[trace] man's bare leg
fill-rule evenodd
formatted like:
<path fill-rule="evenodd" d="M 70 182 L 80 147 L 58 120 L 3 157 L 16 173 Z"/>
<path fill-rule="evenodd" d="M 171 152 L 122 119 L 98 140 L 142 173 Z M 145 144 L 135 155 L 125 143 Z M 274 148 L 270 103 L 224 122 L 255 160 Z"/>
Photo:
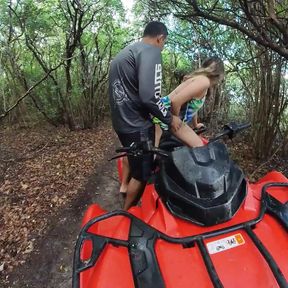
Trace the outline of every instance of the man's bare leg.
<path fill-rule="evenodd" d="M 120 193 L 126 194 L 130 178 L 130 171 L 128 159 L 127 157 L 123 157 L 122 162 L 122 179 L 120 189 Z"/>
<path fill-rule="evenodd" d="M 201 139 L 189 126 L 184 123 L 183 123 L 180 128 L 176 131 L 171 129 L 172 134 L 182 141 L 185 144 L 190 147 L 200 147 L 204 145 Z"/>
<path fill-rule="evenodd" d="M 146 183 L 147 182 L 142 182 L 133 178 L 131 178 L 127 188 L 127 195 L 125 199 L 124 208 L 124 210 L 127 210 L 134 205 L 136 205 L 139 200 L 143 194 Z"/>

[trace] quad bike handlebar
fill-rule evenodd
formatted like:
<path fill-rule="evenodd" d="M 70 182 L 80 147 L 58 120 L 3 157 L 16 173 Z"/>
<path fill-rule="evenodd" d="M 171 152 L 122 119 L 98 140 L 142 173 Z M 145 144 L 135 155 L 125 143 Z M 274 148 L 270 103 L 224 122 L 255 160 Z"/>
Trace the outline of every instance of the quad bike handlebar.
<path fill-rule="evenodd" d="M 170 153 L 162 149 L 154 147 L 152 142 L 153 141 L 149 140 L 147 141 L 137 142 L 133 142 L 130 147 L 124 147 L 118 148 L 116 149 L 116 153 L 123 153 L 125 154 L 117 155 L 109 160 L 113 160 L 127 155 L 138 156 L 149 153 L 155 154 L 161 156 L 167 157 L 171 154 Z M 231 122 L 231 123 L 224 125 L 223 130 L 214 137 L 209 140 L 209 142 L 213 142 L 218 140 L 222 138 L 227 135 L 230 139 L 234 138 L 239 132 L 250 127 L 251 125 L 250 123 L 240 124 L 234 123 L 236 122 Z M 204 126 L 195 131 L 198 134 L 202 133 L 208 129 Z"/>
<path fill-rule="evenodd" d="M 238 124 L 234 122 L 232 122 L 223 126 L 223 130 L 211 139 L 210 138 L 209 142 L 213 142 L 218 140 L 218 139 L 222 138 L 227 135 L 229 138 L 230 139 L 234 138 L 239 132 L 248 128 L 251 127 L 251 124 L 249 123 Z"/>
<path fill-rule="evenodd" d="M 121 153 L 123 152 L 127 154 L 135 156 L 139 156 L 148 153 L 152 153 L 161 156 L 168 157 L 169 155 L 169 153 L 164 150 L 154 147 L 151 140 L 147 140 L 149 141 L 137 142 L 139 143 L 134 142 L 130 147 L 124 147 L 116 149 L 116 153 Z M 117 156 L 112 159 L 115 159 L 119 157 Z M 120 157 L 122 157 L 122 155 L 118 156 Z"/>

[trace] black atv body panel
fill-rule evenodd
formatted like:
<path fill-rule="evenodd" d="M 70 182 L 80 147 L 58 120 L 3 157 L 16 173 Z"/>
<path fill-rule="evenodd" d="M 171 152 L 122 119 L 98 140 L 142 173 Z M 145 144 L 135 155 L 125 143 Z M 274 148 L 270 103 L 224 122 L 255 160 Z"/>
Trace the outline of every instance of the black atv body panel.
<path fill-rule="evenodd" d="M 172 214 L 201 225 L 208 226 L 213 225 L 227 221 L 237 212 L 243 201 L 247 193 L 247 184 L 242 171 L 234 162 L 230 160 L 226 146 L 218 142 L 213 142 L 202 147 L 192 148 L 184 147 L 178 148 L 171 153 L 171 157 L 160 160 L 160 168 L 156 178 L 155 186 L 157 191 L 165 204 Z"/>

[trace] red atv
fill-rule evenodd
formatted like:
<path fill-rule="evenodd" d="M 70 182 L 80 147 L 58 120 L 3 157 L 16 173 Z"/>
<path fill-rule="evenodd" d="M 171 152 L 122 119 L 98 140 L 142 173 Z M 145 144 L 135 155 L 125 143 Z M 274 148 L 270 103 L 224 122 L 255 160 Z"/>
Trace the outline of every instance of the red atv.
<path fill-rule="evenodd" d="M 288 179 L 278 172 L 271 172 L 254 184 L 247 182 L 241 169 L 230 159 L 225 145 L 218 140 L 227 134 L 230 138 L 250 125 L 238 125 L 232 124 L 224 126 L 224 130 L 203 147 L 197 148 L 180 147 L 178 142 L 165 139 L 161 141 L 160 148 L 155 148 L 148 142 L 136 143 L 130 147 L 118 149 L 118 152 L 125 152 L 136 156 L 145 153 L 153 153 L 158 155 L 158 165 L 152 181 L 147 185 L 139 206 L 132 207 L 128 212 L 119 210 L 110 212 L 104 210 L 96 204 L 91 205 L 84 216 L 82 228 L 75 249 L 73 273 L 73 288 L 133 287 L 146 288 L 234 287 L 288 287 Z M 121 175 L 121 161 L 118 160 L 119 175 Z"/>

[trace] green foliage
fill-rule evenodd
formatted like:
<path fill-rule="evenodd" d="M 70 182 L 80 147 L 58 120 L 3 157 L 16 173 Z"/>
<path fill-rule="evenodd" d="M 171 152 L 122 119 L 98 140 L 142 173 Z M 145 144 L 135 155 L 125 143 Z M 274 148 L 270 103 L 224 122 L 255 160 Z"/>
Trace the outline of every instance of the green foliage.
<path fill-rule="evenodd" d="M 121 0 L 83 0 L 79 1 L 57 0 L 40 1 L 36 0 L 11 1 L 11 8 L 8 1 L 0 0 L 0 114 L 8 109 L 29 88 L 52 68 L 62 62 L 64 63 L 36 88 L 19 109 L 23 115 L 41 115 L 56 124 L 64 123 L 70 127 L 77 126 L 86 128 L 96 124 L 107 109 L 107 85 L 109 64 L 112 58 L 125 46 L 141 37 L 145 24 L 151 20 L 162 20 L 168 27 L 170 33 L 163 53 L 163 94 L 168 94 L 180 83 L 183 76 L 197 68 L 206 57 L 217 55 L 223 59 L 226 71 L 225 82 L 217 100 L 206 105 L 209 109 L 203 114 L 207 120 L 216 125 L 206 114 L 217 114 L 216 120 L 220 123 L 229 119 L 233 120 L 237 119 L 254 121 L 261 126 L 255 119 L 257 108 L 265 99 L 260 75 L 267 75 L 275 85 L 277 64 L 279 60 L 269 47 L 261 47 L 238 29 L 220 24 L 223 20 L 235 23 L 244 29 L 255 32 L 238 1 L 194 1 L 204 14 L 208 12 L 220 21 L 211 21 L 208 16 L 201 17 L 192 9 L 191 1 L 152 1 L 136 0 L 133 10 L 134 18 L 130 17 L 123 8 Z M 279 95 L 285 95 L 283 102 L 287 101 L 287 81 L 282 75 L 279 91 L 272 91 L 275 102 L 271 109 L 276 111 Z M 277 45 L 284 39 L 271 21 L 263 24 Z M 274 7 L 277 17 L 282 21 L 287 14 L 287 1 L 276 1 Z M 278 129 L 281 133 L 287 129 L 287 105 L 286 110 L 280 111 Z M 262 21 L 268 8 L 266 1 L 252 16 L 258 21 Z M 268 51 L 271 58 L 270 67 L 263 65 L 261 56 Z M 12 119 L 21 119 L 16 109 Z M 283 69 L 282 74 L 287 75 L 287 64 Z M 269 126 L 275 119 L 270 115 Z M 274 72 L 269 74 L 269 69 Z"/>
<path fill-rule="evenodd" d="M 67 66 L 64 65 L 51 74 L 45 82 L 38 86 L 31 96 L 36 99 L 36 103 L 31 101 L 27 98 L 25 108 L 27 115 L 38 110 L 44 115 L 55 123 L 67 121 L 67 113 L 71 114 L 77 125 L 82 126 L 79 111 L 80 107 L 87 96 L 87 85 L 92 85 L 90 98 L 107 97 L 101 91 L 101 85 L 107 81 L 107 73 L 110 60 L 123 46 L 128 37 L 127 29 L 123 29 L 124 10 L 120 0 L 108 0 L 94 1 L 88 0 L 76 2 L 51 0 L 47 1 L 36 1 L 28 0 L 11 2 L 11 8 L 9 2 L 1 0 L 0 5 L 1 12 L 0 19 L 0 39 L 1 43 L 0 54 L 0 61 L 3 70 L 0 76 L 0 82 L 4 85 L 0 95 L 0 111 L 4 112 L 10 106 L 30 87 L 51 69 L 60 63 L 71 62 L 71 96 L 67 94 L 68 81 Z M 72 51 L 71 58 L 67 60 L 68 47 Z M 99 108 L 95 102 L 95 112 Z M 2 91 L 11 91 L 4 95 Z M 84 79 L 86 83 L 83 88 Z M 36 105 L 33 109 L 33 103 Z"/>

